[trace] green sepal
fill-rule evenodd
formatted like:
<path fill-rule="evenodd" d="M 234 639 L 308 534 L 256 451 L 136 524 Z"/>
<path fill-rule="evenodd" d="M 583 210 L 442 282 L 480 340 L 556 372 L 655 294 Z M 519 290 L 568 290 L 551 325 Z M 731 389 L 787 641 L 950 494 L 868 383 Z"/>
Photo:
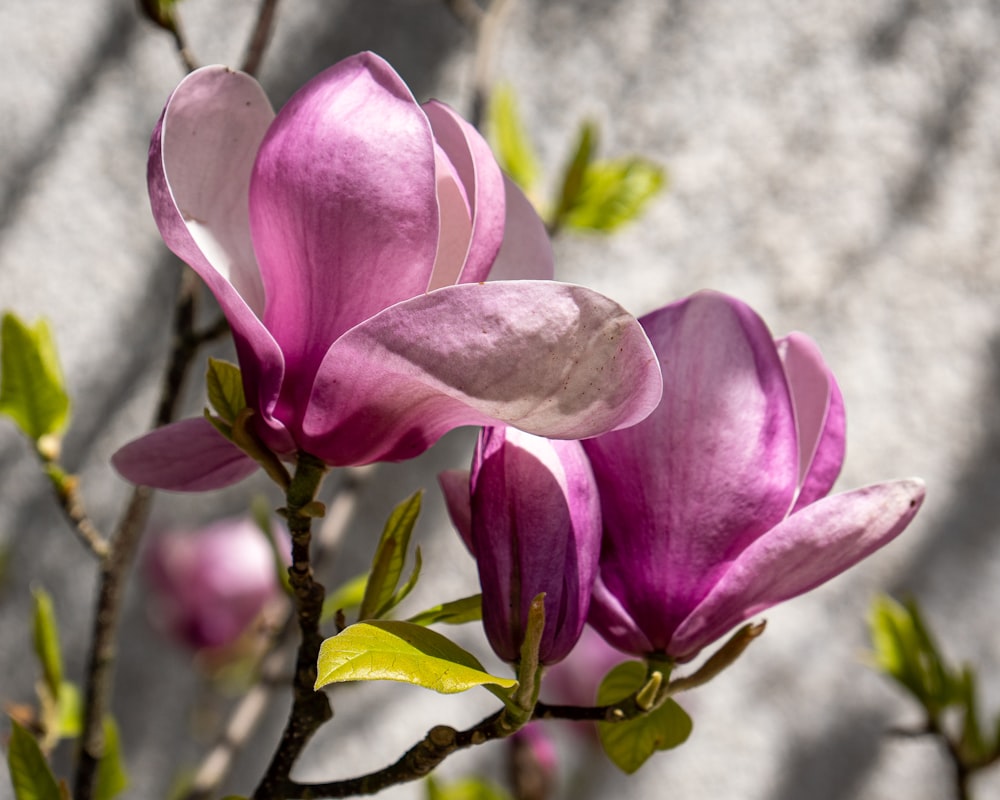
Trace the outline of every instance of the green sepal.
<path fill-rule="evenodd" d="M 628 774 L 635 773 L 655 751 L 672 749 L 686 741 L 692 731 L 693 723 L 685 711 L 672 699 L 668 698 L 650 712 L 626 721 L 614 723 L 601 722 L 597 724 L 599 737 L 604 751 L 617 767 Z M 646 664 L 635 661 L 627 661 L 613 668 L 603 680 L 598 690 L 597 704 L 602 706 L 616 703 L 641 690 L 649 681 Z"/>
<path fill-rule="evenodd" d="M 12 720 L 12 731 L 8 749 L 8 764 L 16 800 L 61 800 L 62 795 L 55 777 L 35 738 L 23 728 Z"/>
<path fill-rule="evenodd" d="M 121 752 L 120 738 L 117 726 L 112 717 L 105 717 L 103 725 L 104 741 L 103 754 L 98 762 L 95 782 L 94 795 L 95 800 L 111 800 L 123 791 L 128 786 L 128 778 Z"/>
<path fill-rule="evenodd" d="M 57 706 L 56 732 L 60 738 L 75 738 L 81 734 L 83 727 L 83 705 L 80 691 L 74 683 L 65 680 L 59 690 Z"/>
<path fill-rule="evenodd" d="M 70 403 L 64 384 L 51 331 L 45 320 L 39 320 L 32 328 L 12 313 L 4 313 L 0 327 L 0 413 L 8 415 L 28 437 L 40 445 L 45 444 L 45 451 L 49 452 L 54 448 L 57 455 L 58 447 L 51 442 L 45 443 L 42 437 L 57 437 L 64 429 L 69 419 Z"/>
<path fill-rule="evenodd" d="M 488 119 L 491 143 L 501 167 L 526 193 L 530 193 L 539 175 L 538 159 L 520 117 L 513 88 L 506 84 L 500 84 L 492 93 L 488 113 Z"/>
<path fill-rule="evenodd" d="M 392 609 L 394 596 L 403 568 L 411 534 L 421 509 L 422 491 L 418 491 L 398 505 L 391 514 L 386 523 L 374 556 L 359 614 L 359 620 L 379 618 Z"/>
<path fill-rule="evenodd" d="M 209 357 L 206 375 L 206 385 L 209 402 L 220 419 L 232 425 L 241 411 L 247 407 L 241 373 L 238 366 L 229 362 Z"/>
<path fill-rule="evenodd" d="M 482 620 L 482 594 L 477 594 L 472 596 L 434 606 L 408 618 L 409 622 L 424 626 L 437 623 L 458 624 Z"/>
<path fill-rule="evenodd" d="M 178 0 L 139 0 L 139 5 L 149 19 L 158 26 L 173 33 L 176 33 L 176 17 L 174 12 L 174 8 L 177 4 Z"/>
<path fill-rule="evenodd" d="M 368 579 L 368 573 L 363 573 L 349 580 L 326 597 L 323 604 L 321 615 L 321 621 L 326 621 L 333 618 L 338 610 L 345 611 L 360 607 L 365 591 Z"/>
<path fill-rule="evenodd" d="M 651 199 L 665 187 L 666 179 L 664 168 L 638 156 L 620 159 L 592 162 L 588 165 L 573 206 L 565 210 L 559 219 L 560 223 L 570 228 L 610 233 L 622 225 L 637 218 Z"/>
<path fill-rule="evenodd" d="M 34 589 L 33 639 L 35 652 L 41 665 L 45 683 L 54 699 L 58 699 L 63 683 L 63 668 L 58 629 L 51 596 L 41 587 Z"/>
<path fill-rule="evenodd" d="M 442 785 L 431 776 L 425 780 L 426 800 L 511 800 L 511 795 L 499 787 L 479 778 L 465 778 Z"/>
<path fill-rule="evenodd" d="M 459 693 L 481 685 L 498 694 L 495 687 L 510 689 L 517 685 L 516 680 L 490 675 L 473 655 L 437 632 L 422 626 L 402 621 L 374 620 L 355 624 L 323 642 L 318 659 L 318 675 L 315 685 L 316 690 L 331 683 L 368 680 L 388 680 L 409 683 L 445 694 Z"/>

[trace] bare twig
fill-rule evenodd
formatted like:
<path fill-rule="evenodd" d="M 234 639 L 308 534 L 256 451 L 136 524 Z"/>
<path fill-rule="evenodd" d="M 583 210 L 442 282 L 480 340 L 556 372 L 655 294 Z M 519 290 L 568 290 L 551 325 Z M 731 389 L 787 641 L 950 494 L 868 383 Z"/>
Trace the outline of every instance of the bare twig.
<path fill-rule="evenodd" d="M 79 755 L 74 781 L 74 800 L 88 800 L 92 797 L 97 767 L 104 750 L 103 721 L 108 712 L 115 656 L 115 645 L 125 582 L 149 514 L 153 491 L 147 487 L 136 487 L 121 517 L 107 553 L 101 563 L 98 598 L 84 683 L 83 722 Z M 174 314 L 174 337 L 155 419 L 156 425 L 166 424 L 175 417 L 185 376 L 197 351 L 193 327 L 199 282 L 189 269 L 183 275 Z"/>
<path fill-rule="evenodd" d="M 461 23 L 474 30 L 476 30 L 483 19 L 484 13 L 481 7 L 473 0 L 444 0 L 445 4 L 448 9 Z"/>
<path fill-rule="evenodd" d="M 500 33 L 513 6 L 514 0 L 492 0 L 484 14 L 478 26 L 477 44 L 473 75 L 473 96 L 470 122 L 477 128 L 481 128 L 489 103 L 493 82 L 494 55 Z"/>
<path fill-rule="evenodd" d="M 278 0 L 262 0 L 256 23 L 247 51 L 245 59 L 241 69 L 248 74 L 255 75 L 258 71 L 271 34 L 278 4 Z"/>
<path fill-rule="evenodd" d="M 107 539 L 87 515 L 84 505 L 78 477 L 74 475 L 64 475 L 55 464 L 47 464 L 53 488 L 61 508 L 71 524 L 76 535 L 88 550 L 99 559 L 103 559 L 108 555 L 109 547 Z"/>

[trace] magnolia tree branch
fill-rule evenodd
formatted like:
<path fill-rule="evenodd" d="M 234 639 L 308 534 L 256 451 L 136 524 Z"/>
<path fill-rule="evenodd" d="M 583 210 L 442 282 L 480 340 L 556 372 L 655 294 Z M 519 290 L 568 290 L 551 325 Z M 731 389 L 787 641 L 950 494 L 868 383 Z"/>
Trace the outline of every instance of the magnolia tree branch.
<path fill-rule="evenodd" d="M 98 597 L 84 682 L 83 707 L 83 726 L 73 792 L 74 800 L 91 800 L 97 767 L 104 750 L 103 721 L 109 711 L 118 626 L 126 579 L 149 515 L 153 491 L 146 487 L 135 487 L 101 563 Z M 199 287 L 194 273 L 187 269 L 183 275 L 174 314 L 173 340 L 155 419 L 156 426 L 172 421 L 176 415 L 183 382 L 197 351 L 199 333 L 193 328 Z"/>
<path fill-rule="evenodd" d="M 278 4 L 278 0 L 262 0 L 258 14 L 256 24 L 247 49 L 247 53 L 241 69 L 251 75 L 255 75 L 258 71 L 272 31 Z"/>
<path fill-rule="evenodd" d="M 291 629 L 292 615 L 289 614 L 263 654 L 257 682 L 237 703 L 215 744 L 202 760 L 195 772 L 192 784 L 182 800 L 210 800 L 229 773 L 236 755 L 256 730 L 278 684 L 278 680 L 285 675 L 287 657 L 283 646 Z M 341 482 L 318 534 L 319 546 L 313 562 L 316 567 L 336 550 L 356 512 L 360 491 L 373 468 L 345 468 Z"/>
<path fill-rule="evenodd" d="M 514 0 L 492 0 L 477 26 L 477 43 L 473 76 L 473 97 L 470 121 L 477 129 L 481 128 L 489 105 L 493 81 L 493 71 L 498 39 L 507 18 L 513 6 Z"/>
<path fill-rule="evenodd" d="M 99 530 L 86 513 L 78 476 L 64 474 L 55 463 L 47 463 L 46 467 L 50 477 L 57 500 L 78 538 L 92 554 L 102 561 L 109 554 L 109 544 L 103 533 Z"/>
<path fill-rule="evenodd" d="M 332 717 L 332 708 L 326 695 L 314 689 L 317 676 L 317 662 L 323 638 L 320 629 L 320 620 L 325 593 L 324 587 L 314 579 L 310 554 L 312 520 L 325 512 L 325 508 L 314 499 L 327 469 L 322 461 L 306 453 L 299 453 L 295 474 L 287 490 L 284 513 L 292 540 L 292 563 L 289 569 L 290 584 L 293 592 L 301 639 L 297 655 L 293 683 L 293 702 L 283 734 L 269 766 L 253 795 L 254 800 L 280 800 L 285 797 L 284 788 L 292 767 L 311 737 L 320 726 Z"/>

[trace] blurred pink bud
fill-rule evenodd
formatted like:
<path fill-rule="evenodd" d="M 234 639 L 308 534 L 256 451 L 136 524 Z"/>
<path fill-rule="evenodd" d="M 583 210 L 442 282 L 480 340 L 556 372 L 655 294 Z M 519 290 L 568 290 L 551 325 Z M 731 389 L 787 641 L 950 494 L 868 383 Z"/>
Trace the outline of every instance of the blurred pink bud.
<path fill-rule="evenodd" d="M 264 534 L 252 519 L 245 517 L 225 519 L 199 529 L 169 531 L 161 534 L 153 541 L 145 561 L 145 575 L 152 590 L 151 610 L 156 622 L 180 642 L 193 649 L 217 648 L 232 644 L 247 630 L 269 602 L 282 594 L 274 554 Z M 288 533 L 279 527 L 280 550 L 286 554 Z"/>

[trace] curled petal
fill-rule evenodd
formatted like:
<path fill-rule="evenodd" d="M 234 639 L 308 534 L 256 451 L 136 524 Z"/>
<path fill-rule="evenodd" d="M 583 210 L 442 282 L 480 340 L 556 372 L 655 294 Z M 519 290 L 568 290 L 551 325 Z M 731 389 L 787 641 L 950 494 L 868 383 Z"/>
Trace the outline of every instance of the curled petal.
<path fill-rule="evenodd" d="M 232 485 L 249 476 L 258 469 L 257 463 L 224 437 L 205 418 L 190 418 L 157 429 L 125 445 L 112 456 L 112 464 L 121 475 L 134 484 L 172 491 L 204 491 Z"/>
<path fill-rule="evenodd" d="M 554 274 L 554 259 L 550 239 L 543 223 L 534 207 L 516 184 L 508 177 L 504 175 L 504 183 L 506 202 L 506 217 L 504 238 L 497 258 L 489 274 L 491 280 L 507 280 L 526 279 L 551 280 Z"/>
<path fill-rule="evenodd" d="M 307 397 L 315 371 L 330 345 L 346 330 L 392 304 L 423 292 L 430 278 L 438 241 L 435 152 L 428 120 L 400 78 L 385 61 L 369 52 L 340 61 L 308 83 L 283 107 L 261 144 L 250 185 L 250 226 L 268 300 L 264 320 L 288 358 L 286 385 L 294 396 L 283 400 L 297 406 Z"/>
<path fill-rule="evenodd" d="M 589 624 L 598 631 L 603 639 L 614 647 L 626 653 L 644 654 L 653 653 L 656 649 L 635 621 L 623 607 L 617 597 L 610 593 L 604 584 L 599 573 L 593 588 L 588 618 Z"/>
<path fill-rule="evenodd" d="M 447 106 L 436 101 L 430 101 L 422 106 L 429 120 L 436 140 L 457 172 L 468 201 L 472 226 L 467 236 L 467 245 L 458 262 L 461 282 L 467 283 L 485 280 L 495 259 L 504 237 L 505 203 L 505 192 L 503 175 L 484 139 L 473 127 Z M 450 218 L 442 214 L 442 231 L 450 224 Z M 457 275 L 455 280 L 437 283 L 429 288 L 458 282 Z"/>
<path fill-rule="evenodd" d="M 805 507 L 752 544 L 731 564 L 712 590 L 678 628 L 668 654 L 681 658 L 689 656 L 748 618 L 780 602 L 807 592 L 841 573 L 889 542 L 905 529 L 922 504 L 925 494 L 924 483 L 916 478 L 878 484 L 825 498 Z"/>
<path fill-rule="evenodd" d="M 470 474 L 468 470 L 448 470 L 439 474 L 438 478 L 445 500 L 449 515 L 459 534 L 471 553 L 475 555 L 472 539 L 472 516 L 470 486 Z"/>
<path fill-rule="evenodd" d="M 642 318 L 662 365 L 665 390 L 660 406 L 641 424 L 584 442 L 601 490 L 606 533 L 601 572 L 606 586 L 633 618 L 643 620 L 644 631 L 657 649 L 665 647 L 675 628 L 713 585 L 723 565 L 784 518 L 792 504 L 796 483 L 798 453 L 793 413 L 784 373 L 770 333 L 760 318 L 745 304 L 718 293 L 704 292 Z"/>
<path fill-rule="evenodd" d="M 303 425 L 303 447 L 330 464 L 361 464 L 379 460 L 398 460 L 418 455 L 452 427 L 503 422 L 532 433 L 558 438 L 581 438 L 632 424 L 645 417 L 658 401 L 662 386 L 657 360 L 641 328 L 625 310 L 604 296 L 578 286 L 541 281 L 517 281 L 453 285 L 397 304 L 351 330 L 332 346 L 319 371 Z"/>
<path fill-rule="evenodd" d="M 846 426 L 843 399 L 838 386 L 815 343 L 808 337 L 799 333 L 793 333 L 776 342 L 784 366 L 794 406 L 799 445 L 799 492 L 795 506 L 796 510 L 826 495 L 833 486 L 842 466 L 846 444 Z"/>
<path fill-rule="evenodd" d="M 247 212 L 250 177 L 257 149 L 275 115 L 260 85 L 248 75 L 217 66 L 200 69 L 186 77 L 172 93 L 152 137 L 148 166 L 148 182 L 153 214 L 167 246 L 203 278 L 219 302 L 231 326 L 239 355 L 246 386 L 256 391 L 260 410 L 268 411 L 275 401 L 282 377 L 283 358 L 274 340 L 258 318 L 264 314 L 265 296 L 251 242 Z"/>

